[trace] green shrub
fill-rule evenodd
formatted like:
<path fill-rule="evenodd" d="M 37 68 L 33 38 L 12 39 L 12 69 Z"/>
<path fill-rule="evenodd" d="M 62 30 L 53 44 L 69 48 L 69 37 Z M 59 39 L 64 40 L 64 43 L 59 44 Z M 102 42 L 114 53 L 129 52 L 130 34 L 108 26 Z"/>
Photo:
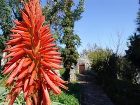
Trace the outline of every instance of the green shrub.
<path fill-rule="evenodd" d="M 137 74 L 138 69 L 129 61 L 123 57 L 117 55 L 107 50 L 98 50 L 93 52 L 92 53 L 92 57 L 91 57 L 93 62 L 92 63 L 92 70 L 94 70 L 97 75 L 97 81 L 103 88 L 108 95 L 116 105 L 140 105 L 140 85 L 136 84 L 133 83 L 135 83 L 134 81 Z"/>
<path fill-rule="evenodd" d="M 102 85 L 107 84 L 104 82 L 109 82 L 108 80 L 112 79 L 116 79 L 117 77 L 117 61 L 118 57 L 110 50 L 105 50 L 101 49 L 103 50 L 99 49 L 101 50 L 97 50 L 93 52 L 92 53 L 93 57 L 91 58 L 93 59 L 92 62 L 92 70 L 94 70 L 97 74 L 97 78 L 100 84 L 101 83 Z"/>
<path fill-rule="evenodd" d="M 57 95 L 53 95 L 55 94 L 51 93 L 51 97 L 52 101 L 62 103 L 60 104 L 69 105 L 80 105 L 79 101 L 80 99 L 80 88 L 78 84 L 75 83 L 73 84 L 74 83 L 68 85 L 69 89 L 69 91 L 65 91 L 61 93 L 63 94 Z"/>
<path fill-rule="evenodd" d="M 63 91 L 61 95 L 57 95 L 57 96 L 53 94 L 51 94 L 51 97 L 52 101 L 62 103 L 60 104 L 69 105 L 79 105 L 78 99 L 77 99 L 72 95 L 68 94 L 64 92 Z"/>
<path fill-rule="evenodd" d="M 9 90 L 4 87 L 0 86 L 0 105 L 7 105 L 6 101 L 5 103 L 6 96 L 9 92 Z M 23 97 L 23 93 L 19 93 L 21 94 L 16 98 L 16 100 L 13 105 L 25 105 L 25 103 Z"/>
<path fill-rule="evenodd" d="M 103 87 L 105 91 L 112 100 L 116 105 L 140 105 L 140 85 L 136 84 L 133 84 L 129 82 L 121 80 L 120 80 L 115 79 L 110 81 L 111 83 Z"/>
<path fill-rule="evenodd" d="M 138 73 L 138 69 L 129 61 L 125 58 L 124 57 L 120 57 L 118 60 L 118 73 L 119 79 L 127 81 L 127 82 L 136 83 L 136 76 Z"/>

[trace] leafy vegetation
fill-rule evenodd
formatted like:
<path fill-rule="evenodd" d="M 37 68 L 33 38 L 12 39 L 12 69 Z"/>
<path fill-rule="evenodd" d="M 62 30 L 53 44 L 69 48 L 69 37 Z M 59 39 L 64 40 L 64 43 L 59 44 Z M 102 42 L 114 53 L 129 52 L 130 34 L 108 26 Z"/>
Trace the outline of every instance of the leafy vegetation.
<path fill-rule="evenodd" d="M 80 105 L 79 101 L 80 103 L 80 89 L 79 84 L 76 83 L 72 83 L 68 85 L 69 89 L 69 91 L 62 91 L 64 92 L 60 95 L 57 95 L 57 96 L 51 93 L 51 98 L 54 102 L 58 102 L 63 104 L 66 105 Z"/>
<path fill-rule="evenodd" d="M 77 63 L 77 60 L 79 55 L 77 51 L 77 48 L 80 44 L 80 37 L 76 34 L 74 32 L 74 23 L 79 20 L 84 9 L 83 7 L 84 3 L 84 0 L 79 0 L 79 2 L 77 6 L 73 6 L 75 5 L 75 2 L 72 0 L 61 0 L 59 1 L 51 2 L 47 2 L 47 6 L 44 7 L 44 13 L 46 17 L 46 21 L 48 19 L 47 23 L 49 23 L 51 25 L 53 33 L 57 36 L 58 39 L 60 44 L 63 46 L 61 50 L 62 55 L 63 59 L 63 63 L 65 68 L 65 71 L 63 76 L 65 80 L 69 80 L 69 76 L 70 70 L 72 65 Z M 74 8 L 76 9 L 71 9 Z"/>
<path fill-rule="evenodd" d="M 115 79 L 111 80 L 110 81 L 109 79 L 108 84 L 106 84 L 103 88 L 110 98 L 111 98 L 115 105 L 139 105 L 140 103 L 140 85 L 136 84 L 133 84 L 129 82 L 121 80 Z"/>
<path fill-rule="evenodd" d="M 61 93 L 63 94 L 57 95 L 56 95 L 51 92 L 50 95 L 51 99 L 53 102 L 53 104 L 51 105 L 80 105 L 80 88 L 78 84 L 76 83 L 72 83 L 68 85 L 69 89 L 69 91 L 65 91 Z M 2 86 L 0 86 L 0 105 L 5 103 L 4 102 L 7 92 L 8 94 L 8 89 L 6 89 Z M 14 105 L 25 105 L 25 103 L 23 97 L 23 93 L 21 93 L 17 98 L 15 102 L 14 101 Z"/>
<path fill-rule="evenodd" d="M 136 33 L 130 37 L 129 40 L 128 46 L 128 50 L 126 50 L 126 55 L 127 59 L 131 61 L 132 63 L 133 64 L 139 68 L 140 68 L 140 35 L 137 35 Z"/>
<path fill-rule="evenodd" d="M 90 59 L 92 62 L 92 71 L 94 71 L 96 73 L 97 83 L 101 86 L 116 105 L 139 105 L 140 103 L 140 93 L 140 85 L 138 84 L 136 84 L 136 75 L 137 77 L 136 67 L 132 65 L 130 61 L 128 61 L 125 57 L 121 56 L 119 56 L 111 51 L 112 50 L 104 49 L 98 49 L 98 48 L 94 50 L 87 53 L 90 58 Z"/>
<path fill-rule="evenodd" d="M 71 9 L 74 4 L 74 2 L 72 1 L 68 1 L 66 0 L 64 6 L 63 10 L 65 15 L 64 16 L 62 23 L 63 30 L 64 34 L 62 37 L 62 44 L 66 45 L 65 46 L 65 48 L 62 48 L 62 55 L 64 63 L 65 71 L 64 76 L 63 76 L 65 80 L 68 80 L 69 79 L 69 75 L 70 71 L 72 65 L 77 63 L 78 56 L 78 52 L 76 50 L 76 46 L 80 45 L 80 39 L 78 35 L 73 33 L 74 26 L 74 22 L 80 19 L 80 16 L 83 11 L 83 0 L 80 1 L 78 6 L 76 10 L 72 11 Z"/>
<path fill-rule="evenodd" d="M 19 11 L 22 6 L 21 2 L 19 1 L 21 0 L 0 0 L 0 30 L 1 28 L 5 39 L 7 40 L 9 37 L 10 32 L 11 34 L 10 29 L 12 28 L 13 24 L 12 20 L 15 19 L 21 20 L 21 17 Z"/>

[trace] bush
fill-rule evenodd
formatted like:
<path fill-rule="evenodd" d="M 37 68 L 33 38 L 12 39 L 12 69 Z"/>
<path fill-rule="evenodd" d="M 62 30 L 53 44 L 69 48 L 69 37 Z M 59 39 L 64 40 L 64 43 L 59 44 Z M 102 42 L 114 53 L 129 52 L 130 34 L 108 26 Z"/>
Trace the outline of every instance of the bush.
<path fill-rule="evenodd" d="M 138 69 L 129 61 L 125 58 L 124 57 L 120 57 L 118 60 L 118 66 L 117 64 L 118 68 L 118 73 L 119 79 L 124 80 L 131 83 L 136 83 L 136 76 L 138 73 Z"/>
<path fill-rule="evenodd" d="M 92 52 L 92 55 L 94 55 L 92 62 L 92 70 L 94 70 L 97 74 L 97 78 L 99 82 L 103 85 L 106 84 L 103 82 L 108 82 L 109 79 L 116 79 L 117 77 L 117 58 L 116 54 L 114 54 L 109 50 L 98 50 L 94 52 Z"/>
<path fill-rule="evenodd" d="M 108 50 L 100 50 L 92 52 L 92 56 L 91 58 L 93 59 L 92 66 L 92 70 L 94 70 L 96 72 L 97 76 L 97 81 L 103 88 L 108 95 L 116 105 L 140 105 L 140 85 L 136 84 L 133 83 L 135 83 L 134 81 L 137 74 L 137 70 L 135 66 L 129 61 L 123 57 L 117 55 Z"/>
<path fill-rule="evenodd" d="M 140 85 L 136 84 L 132 84 L 132 83 L 126 81 L 120 80 L 114 79 L 116 80 L 110 80 L 111 83 L 103 87 L 103 88 L 108 95 L 116 105 L 140 105 Z"/>
<path fill-rule="evenodd" d="M 69 105 L 80 105 L 79 101 L 80 99 L 80 89 L 79 84 L 75 83 L 72 83 L 68 85 L 69 89 L 69 91 L 65 91 L 61 93 L 63 94 L 57 95 L 53 95 L 55 94 L 51 93 L 51 97 L 52 101 L 62 103 L 60 104 Z"/>

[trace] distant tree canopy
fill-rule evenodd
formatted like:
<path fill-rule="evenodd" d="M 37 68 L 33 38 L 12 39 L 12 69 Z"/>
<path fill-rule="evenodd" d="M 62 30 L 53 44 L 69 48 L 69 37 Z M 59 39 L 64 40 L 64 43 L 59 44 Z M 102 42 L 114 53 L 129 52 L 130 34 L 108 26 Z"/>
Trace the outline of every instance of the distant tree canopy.
<path fill-rule="evenodd" d="M 107 49 L 105 50 L 100 48 L 98 49 L 97 49 L 94 51 L 88 53 L 88 56 L 91 61 L 103 60 L 108 58 L 107 57 L 111 55 L 112 53 L 112 51 Z M 93 63 L 94 63 L 95 62 L 93 62 Z"/>

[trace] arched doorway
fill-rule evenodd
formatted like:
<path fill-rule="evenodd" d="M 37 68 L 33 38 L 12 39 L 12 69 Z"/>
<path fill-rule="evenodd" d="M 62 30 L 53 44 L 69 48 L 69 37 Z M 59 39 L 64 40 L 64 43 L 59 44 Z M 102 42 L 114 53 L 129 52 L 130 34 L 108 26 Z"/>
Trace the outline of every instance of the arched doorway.
<path fill-rule="evenodd" d="M 85 72 L 85 64 L 79 64 L 79 73 L 81 74 Z"/>

